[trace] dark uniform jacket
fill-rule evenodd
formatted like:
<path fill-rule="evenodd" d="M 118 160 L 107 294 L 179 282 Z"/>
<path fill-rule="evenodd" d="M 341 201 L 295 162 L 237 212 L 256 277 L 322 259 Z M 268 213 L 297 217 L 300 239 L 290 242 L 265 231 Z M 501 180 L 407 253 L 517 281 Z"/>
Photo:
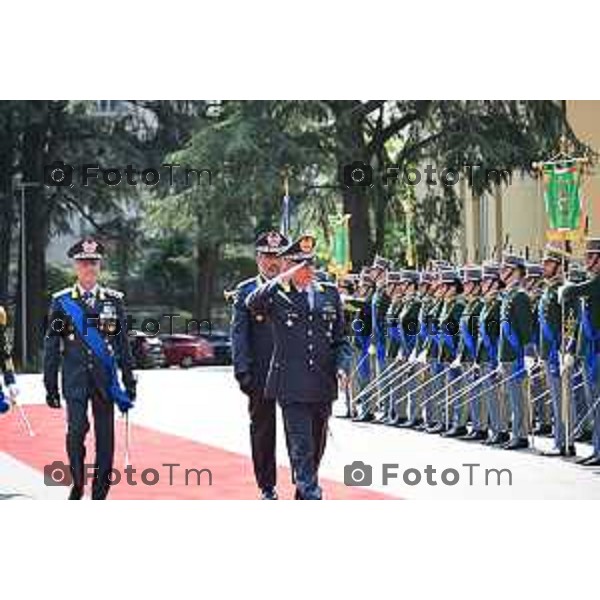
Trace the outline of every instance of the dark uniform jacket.
<path fill-rule="evenodd" d="M 479 316 L 479 330 L 477 344 L 477 355 L 476 360 L 478 364 L 489 364 L 495 368 L 498 356 L 498 343 L 500 332 L 500 318 L 502 299 L 502 294 L 498 293 L 493 296 L 486 298 Z"/>
<path fill-rule="evenodd" d="M 479 328 L 479 318 L 484 306 L 484 300 L 479 296 L 469 299 L 460 318 L 459 331 L 460 338 L 458 350 L 458 356 L 462 362 L 473 362 L 477 354 L 477 347 Z M 469 337 L 465 336 L 465 330 Z"/>
<path fill-rule="evenodd" d="M 456 296 L 445 301 L 440 315 L 439 344 L 437 358 L 439 362 L 446 363 L 451 362 L 456 358 L 458 350 L 460 337 L 459 331 L 460 321 L 465 308 L 465 299 L 461 296 Z"/>
<path fill-rule="evenodd" d="M 285 286 L 274 280 L 257 288 L 248 295 L 246 303 L 252 314 L 265 314 L 270 318 L 273 326 L 274 348 L 265 388 L 265 396 L 277 399 L 280 404 L 299 402 L 331 402 L 337 398 L 337 371 L 341 369 L 348 373 L 351 359 L 351 347 L 345 336 L 343 311 L 338 290 L 334 285 L 323 282 L 314 282 L 314 308 L 310 308 L 306 293 L 297 290 L 292 284 Z"/>
<path fill-rule="evenodd" d="M 521 288 L 517 286 L 506 290 L 504 294 L 501 310 L 500 326 L 501 330 L 499 346 L 499 361 L 504 362 L 513 362 L 523 357 L 525 346 L 530 342 L 532 329 L 532 316 L 531 303 L 528 294 Z"/>
<path fill-rule="evenodd" d="M 564 290 L 562 299 L 565 304 L 573 306 L 579 298 L 580 302 L 579 329 L 577 337 L 577 356 L 587 356 L 591 354 L 596 354 L 600 352 L 599 334 L 600 330 L 600 275 L 594 275 L 592 279 L 581 283 L 568 285 Z"/>
<path fill-rule="evenodd" d="M 400 329 L 400 343 L 405 357 L 409 357 L 417 342 L 417 337 L 419 330 L 419 317 L 421 306 L 421 297 L 416 293 L 409 296 L 402 305 L 402 308 L 399 315 L 398 325 Z"/>
<path fill-rule="evenodd" d="M 562 335 L 562 320 L 561 307 L 558 296 L 558 291 L 562 283 L 559 279 L 548 282 L 538 302 L 538 322 L 539 326 L 538 339 L 539 339 L 538 346 L 541 359 L 547 360 L 550 356 L 552 346 L 555 351 L 560 350 Z"/>
<path fill-rule="evenodd" d="M 135 389 L 135 379 L 133 374 L 131 353 L 128 342 L 127 326 L 122 293 L 108 288 L 98 287 L 92 306 L 88 306 L 82 299 L 78 286 L 74 286 L 54 294 L 50 308 L 48 324 L 44 344 L 44 383 L 48 394 L 58 394 L 58 374 L 62 365 L 62 394 L 67 399 L 89 396 L 95 391 L 105 394 L 108 384 L 106 373 L 91 350 L 75 330 L 60 304 L 60 297 L 69 296 L 80 304 L 86 315 L 87 327 L 97 327 L 99 315 L 106 311 L 116 315 L 119 326 L 115 335 L 105 335 L 115 357 L 117 365 L 121 370 L 123 384 L 128 393 Z"/>
<path fill-rule="evenodd" d="M 3 375 L 5 385 L 10 385 L 15 383 L 14 369 L 11 357 L 10 349 L 6 335 L 7 317 L 4 307 L 0 306 L 0 371 Z"/>
<path fill-rule="evenodd" d="M 243 392 L 253 394 L 263 394 L 273 350 L 273 337 L 271 325 L 266 312 L 258 310 L 251 313 L 246 305 L 247 296 L 266 281 L 260 275 L 241 282 L 236 288 L 231 327 L 233 368 L 236 379 L 244 385 Z M 247 383 L 243 383 L 246 375 L 250 376 Z"/>

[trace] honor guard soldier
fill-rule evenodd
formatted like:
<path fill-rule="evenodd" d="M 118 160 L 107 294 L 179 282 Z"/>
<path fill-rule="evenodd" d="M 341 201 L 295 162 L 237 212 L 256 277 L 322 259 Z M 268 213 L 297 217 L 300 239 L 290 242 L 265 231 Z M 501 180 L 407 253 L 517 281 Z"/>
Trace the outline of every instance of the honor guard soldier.
<path fill-rule="evenodd" d="M 510 450 L 527 448 L 529 444 L 527 437 L 529 417 L 529 407 L 524 388 L 526 374 L 525 361 L 525 348 L 530 341 L 532 324 L 531 302 L 523 287 L 523 281 L 526 272 L 524 258 L 507 253 L 503 258 L 502 269 L 502 278 L 506 286 L 501 308 L 500 325 L 499 358 L 505 379 L 505 387 L 510 403 L 512 427 L 511 439 L 503 447 Z"/>
<path fill-rule="evenodd" d="M 581 357 L 575 356 L 577 345 L 578 330 L 580 326 L 581 311 L 581 303 L 579 298 L 564 299 L 563 308 L 565 320 L 565 353 L 574 356 L 574 361 L 569 389 L 573 418 L 573 441 L 588 442 L 592 440 L 593 423 L 588 409 L 586 389 L 584 382 L 584 375 Z M 580 284 L 587 280 L 587 272 L 583 266 L 571 261 L 568 266 L 567 281 L 565 285 Z"/>
<path fill-rule="evenodd" d="M 422 271 L 419 276 L 419 296 L 420 306 L 417 318 L 417 334 L 414 348 L 409 358 L 410 362 L 416 363 L 418 357 L 423 357 L 428 343 L 429 331 L 429 314 L 433 309 L 435 302 L 434 296 L 437 284 L 437 278 L 436 274 L 430 271 Z M 436 425 L 433 407 L 430 402 L 426 402 L 427 398 L 426 390 L 422 389 L 413 394 L 415 406 L 415 411 L 417 418 L 421 417 L 424 421 L 423 426 L 424 429 L 432 428 Z M 416 383 L 418 387 L 424 383 L 425 376 L 418 376 Z M 422 365 L 417 365 L 414 370 L 418 372 L 418 367 Z M 422 427 L 417 425 L 418 428 Z"/>
<path fill-rule="evenodd" d="M 7 314 L 3 306 L 0 305 L 0 370 L 3 375 L 4 381 L 8 394 L 8 402 L 0 383 L 0 414 L 8 411 L 10 407 L 9 401 L 12 404 L 16 399 L 19 392 L 17 386 L 11 354 L 6 334 L 7 325 L 8 323 Z"/>
<path fill-rule="evenodd" d="M 579 284 L 571 285 L 565 288 L 562 294 L 562 301 L 566 304 L 579 298 L 581 310 L 577 340 L 576 355 L 582 359 L 588 407 L 588 413 L 592 416 L 593 424 L 593 454 L 578 461 L 581 464 L 588 466 L 600 466 L 600 409 L 598 405 L 600 401 L 600 371 L 598 362 L 600 353 L 600 238 L 589 238 L 586 242 L 586 268 L 590 276 L 589 280 Z M 569 353 L 565 358 L 566 362 L 571 364 L 571 369 L 574 361 L 573 355 Z"/>
<path fill-rule="evenodd" d="M 529 262 L 526 266 L 525 289 L 530 298 L 532 314 L 532 326 L 530 342 L 525 349 L 526 362 L 532 365 L 538 363 L 540 356 L 540 350 L 539 346 L 540 340 L 539 303 L 545 287 L 544 268 L 541 264 Z M 552 433 L 550 404 L 546 400 L 544 386 L 544 379 L 539 372 L 535 377 L 529 379 L 529 392 L 532 402 L 531 408 L 534 412 L 534 435 L 547 435 Z"/>
<path fill-rule="evenodd" d="M 86 473 L 84 469 L 85 440 L 89 427 L 87 412 L 90 400 L 94 419 L 96 456 L 91 499 L 105 499 L 109 491 L 114 452 L 114 403 L 123 414 L 132 407 L 136 396 L 136 383 L 133 373 L 122 293 L 99 285 L 97 281 L 104 252 L 103 244 L 92 239 L 85 239 L 72 246 L 67 255 L 74 260 L 77 279 L 75 285 L 53 295 L 44 347 L 44 381 L 49 408 L 59 409 L 61 405 L 58 376 L 62 366 L 62 395 L 66 401 L 67 417 L 66 447 L 70 463 L 73 484 L 68 499 L 78 500 L 83 496 Z M 120 369 L 124 388 L 120 384 L 117 369 Z"/>
<path fill-rule="evenodd" d="M 439 340 L 438 361 L 447 372 L 442 383 L 448 388 L 447 393 L 450 394 L 454 391 L 452 383 L 460 374 L 460 369 L 455 365 L 459 346 L 459 324 L 465 308 L 465 301 L 463 297 L 463 285 L 458 272 L 453 269 L 442 271 L 441 278 L 444 302 L 442 311 L 439 320 Z M 436 396 L 440 414 L 445 414 L 446 430 L 441 434 L 445 437 L 459 437 L 466 434 L 467 408 L 464 401 L 454 401 L 450 406 L 446 399 L 446 394 L 441 393 Z"/>
<path fill-rule="evenodd" d="M 400 344 L 400 356 L 403 363 L 408 362 L 416 346 L 419 329 L 419 315 L 421 304 L 421 298 L 418 292 L 420 277 L 417 271 L 405 269 L 401 271 L 402 292 L 404 299 L 398 319 L 398 332 Z M 418 393 L 412 393 L 414 389 L 418 387 L 418 382 L 414 377 L 418 366 L 414 364 L 404 370 L 403 375 L 406 384 L 403 388 L 403 393 L 407 398 L 406 402 L 402 400 L 398 407 L 398 417 L 392 424 L 405 428 L 422 427 L 423 421 L 418 400 Z"/>
<path fill-rule="evenodd" d="M 402 285 L 401 272 L 395 271 L 389 271 L 386 276 L 386 293 L 389 297 L 390 301 L 386 315 L 387 337 L 387 348 L 386 353 L 388 366 L 395 362 L 396 363 L 403 362 L 403 354 L 401 345 L 402 341 L 399 326 L 399 317 L 403 306 L 404 286 Z M 383 415 L 381 421 L 390 424 L 396 420 L 395 401 L 396 395 L 393 389 L 386 391 L 381 400 Z"/>
<path fill-rule="evenodd" d="M 281 249 L 288 245 L 288 240 L 277 231 L 269 231 L 258 236 L 255 247 L 258 275 L 242 282 L 236 287 L 231 326 L 233 367 L 235 377 L 242 392 L 248 396 L 248 408 L 250 420 L 250 437 L 252 457 L 256 482 L 261 492 L 261 499 L 270 500 L 277 500 L 276 483 L 276 408 L 275 398 L 265 396 L 264 388 L 273 350 L 273 338 L 270 324 L 265 312 L 257 311 L 251 314 L 246 305 L 246 299 L 251 292 L 261 285 L 277 276 L 280 272 L 281 260 L 277 255 Z"/>
<path fill-rule="evenodd" d="M 552 247 L 547 247 L 543 259 L 544 277 L 546 285 L 538 303 L 539 345 L 539 353 L 544 366 L 545 375 L 552 408 L 554 446 L 552 450 L 543 454 L 554 456 L 571 456 L 576 454 L 572 439 L 569 448 L 566 447 L 565 428 L 562 400 L 562 389 L 560 356 L 562 345 L 562 336 L 563 320 L 561 304 L 559 300 L 559 290 L 564 283 L 563 276 L 563 267 L 564 257 L 563 253 Z M 546 398 L 542 395 L 544 403 Z"/>
<path fill-rule="evenodd" d="M 459 327 L 460 338 L 457 362 L 462 368 L 463 372 L 469 372 L 462 384 L 464 385 L 473 383 L 481 375 L 472 368 L 476 359 L 479 328 L 479 319 L 484 303 L 481 293 L 482 272 L 480 266 L 468 265 L 463 270 L 463 283 L 466 305 L 461 317 Z M 464 439 L 474 441 L 484 441 L 487 437 L 487 407 L 476 387 L 470 398 L 460 398 L 460 402 L 466 402 L 472 426 L 471 432 L 465 435 Z"/>
<path fill-rule="evenodd" d="M 505 396 L 496 384 L 498 361 L 498 346 L 500 331 L 500 320 L 503 283 L 500 278 L 500 265 L 493 263 L 485 263 L 482 270 L 482 292 L 484 299 L 484 305 L 479 316 L 478 324 L 479 330 L 476 361 L 480 371 L 480 384 L 475 392 L 480 394 L 487 408 L 491 435 L 483 443 L 487 445 L 501 445 L 509 442 L 508 423 L 508 413 Z"/>
<path fill-rule="evenodd" d="M 277 399 L 282 409 L 288 447 L 296 489 L 296 499 L 317 500 L 323 497 L 318 481 L 318 469 L 325 448 L 328 422 L 333 402 L 338 396 L 338 377 L 343 388 L 347 382 L 352 350 L 345 336 L 343 311 L 338 291 L 334 284 L 316 281 L 314 273 L 315 238 L 306 234 L 278 254 L 285 260 L 283 273 L 252 291 L 245 302 L 252 313 L 263 313 L 271 320 L 273 328 L 274 350 L 266 382 L 265 395 Z"/>
<path fill-rule="evenodd" d="M 371 359 L 374 348 L 372 341 L 373 326 L 372 319 L 372 302 L 375 291 L 375 283 L 370 272 L 370 268 L 366 267 L 361 271 L 358 289 L 358 301 L 356 318 L 352 321 L 350 329 L 352 333 L 354 344 L 358 351 L 357 368 L 357 378 L 361 389 L 368 385 L 372 376 Z M 373 419 L 373 414 L 370 403 L 365 401 L 357 401 L 355 408 L 356 413 L 355 420 L 360 421 L 369 421 Z"/>

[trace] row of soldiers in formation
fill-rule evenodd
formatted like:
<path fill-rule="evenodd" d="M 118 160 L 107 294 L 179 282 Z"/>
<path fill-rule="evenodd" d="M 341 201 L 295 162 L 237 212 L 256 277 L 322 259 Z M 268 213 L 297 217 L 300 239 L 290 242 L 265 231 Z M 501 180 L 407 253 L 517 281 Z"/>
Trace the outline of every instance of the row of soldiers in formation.
<path fill-rule="evenodd" d="M 503 255 L 502 262 L 456 268 L 443 261 L 434 261 L 429 270 L 419 272 L 410 270 L 392 271 L 390 261 L 376 256 L 372 266 L 340 279 L 347 329 L 354 345 L 354 364 L 347 399 L 348 415 L 358 421 L 376 421 L 515 450 L 529 447 L 535 435 L 553 435 L 554 446 L 548 455 L 575 456 L 575 441 L 593 441 L 593 454 L 576 461 L 591 466 L 600 465 L 600 428 L 598 356 L 600 352 L 600 239 L 586 240 L 585 266 L 574 263 L 561 249 L 548 246 L 540 263 L 531 263 L 512 253 Z"/>

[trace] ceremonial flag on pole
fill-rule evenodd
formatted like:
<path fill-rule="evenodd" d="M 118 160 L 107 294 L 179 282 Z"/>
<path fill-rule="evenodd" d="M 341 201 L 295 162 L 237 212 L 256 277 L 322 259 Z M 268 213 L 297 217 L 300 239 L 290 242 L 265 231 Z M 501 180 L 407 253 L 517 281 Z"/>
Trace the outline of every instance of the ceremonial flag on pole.
<path fill-rule="evenodd" d="M 280 231 L 288 238 L 290 234 L 291 224 L 291 200 L 289 192 L 289 178 L 286 171 L 284 174 L 284 194 L 282 202 L 282 213 L 280 227 Z"/>
<path fill-rule="evenodd" d="M 543 172 L 545 189 L 544 194 L 545 207 L 548 217 L 550 229 L 561 231 L 573 231 L 580 228 L 582 220 L 582 201 L 580 193 L 580 169 L 574 161 L 566 161 L 562 163 L 547 163 L 543 165 Z"/>
<path fill-rule="evenodd" d="M 338 277 L 343 276 L 350 272 L 352 267 L 350 254 L 349 221 L 351 214 L 345 214 L 343 215 L 334 215 L 329 217 L 329 221 L 332 229 L 332 234 L 330 244 L 330 255 L 329 270 Z"/>

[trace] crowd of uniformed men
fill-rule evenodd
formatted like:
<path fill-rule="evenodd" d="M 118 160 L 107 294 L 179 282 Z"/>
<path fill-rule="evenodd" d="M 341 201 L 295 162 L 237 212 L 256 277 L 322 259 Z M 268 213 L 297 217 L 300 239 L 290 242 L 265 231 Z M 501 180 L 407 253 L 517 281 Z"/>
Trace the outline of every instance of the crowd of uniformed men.
<path fill-rule="evenodd" d="M 432 261 L 426 270 L 393 270 L 391 261 L 379 256 L 358 274 L 350 274 L 337 280 L 338 295 L 329 293 L 334 323 L 338 303 L 343 310 L 343 345 L 336 325 L 337 365 L 349 418 L 364 422 L 377 422 L 514 450 L 529 448 L 537 436 L 553 436 L 553 448 L 543 453 L 554 456 L 576 456 L 575 441 L 592 442 L 593 453 L 576 461 L 587 466 L 600 466 L 600 372 L 600 239 L 587 239 L 584 265 L 558 247 L 548 246 L 540 262 L 533 263 L 514 253 L 503 253 L 501 262 L 487 261 L 481 265 L 453 266 L 443 260 Z M 328 407 L 334 399 L 332 385 L 308 390 L 313 365 L 312 309 L 306 310 L 293 277 L 281 277 L 291 265 L 277 262 L 278 257 L 285 258 L 287 241 L 275 231 L 260 237 L 257 246 L 258 277 L 243 282 L 235 289 L 232 328 L 235 376 L 250 400 L 251 437 L 256 478 L 264 499 L 275 498 L 275 402 L 305 402 L 312 396 Z M 284 407 L 287 441 L 294 472 L 298 452 L 310 458 L 314 467 L 307 480 L 314 483 L 324 448 L 323 421 L 316 428 L 314 446 L 289 441 L 291 414 Z M 300 488 L 299 497 L 320 497 L 320 488 Z M 316 354 L 331 352 L 326 339 L 316 349 Z M 280 307 L 276 313 L 269 313 L 269 301 Z M 314 275 L 318 283 L 327 277 L 317 271 Z M 327 319 L 327 315 L 315 313 L 317 320 Z"/>

